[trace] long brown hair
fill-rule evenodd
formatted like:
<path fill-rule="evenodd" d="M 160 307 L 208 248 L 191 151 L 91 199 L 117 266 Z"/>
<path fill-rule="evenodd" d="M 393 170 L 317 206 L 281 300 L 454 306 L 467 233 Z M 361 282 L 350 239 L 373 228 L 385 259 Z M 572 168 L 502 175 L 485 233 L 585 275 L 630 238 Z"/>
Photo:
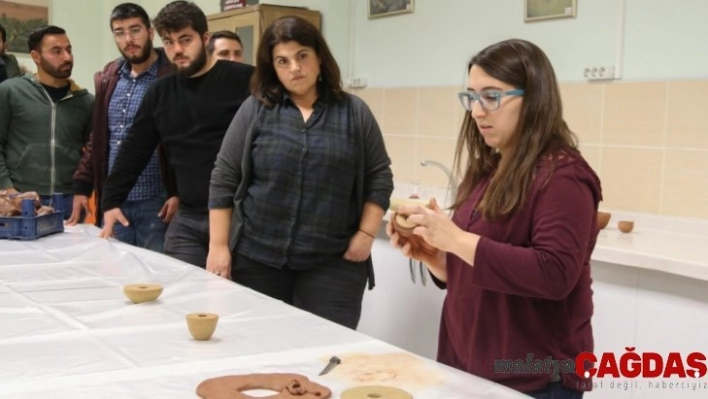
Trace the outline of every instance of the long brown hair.
<path fill-rule="evenodd" d="M 267 106 L 271 106 L 282 100 L 285 90 L 278 78 L 274 68 L 272 51 L 277 44 L 294 41 L 304 46 L 313 48 L 321 62 L 320 69 L 320 77 L 318 84 L 318 95 L 327 94 L 330 99 L 341 98 L 343 93 L 340 70 L 324 38 L 318 29 L 308 21 L 299 17 L 287 16 L 276 20 L 267 27 L 263 34 L 257 51 L 255 71 L 251 81 L 251 92 L 256 98 Z"/>
<path fill-rule="evenodd" d="M 534 44 L 524 40 L 512 39 L 494 44 L 482 50 L 472 58 L 467 67 L 468 74 L 473 65 L 477 65 L 490 76 L 525 91 L 512 151 L 502 159 L 497 151 L 486 144 L 470 112 L 466 113 L 459 136 L 455 156 L 454 167 L 458 174 L 463 176 L 453 208 L 458 209 L 469 197 L 474 187 L 491 174 L 491 181 L 476 209 L 488 220 L 498 220 L 517 210 L 523 203 L 536 174 L 536 170 L 540 157 L 551 154 L 551 173 L 557 160 L 557 149 L 577 150 L 577 138 L 570 130 L 563 118 L 561 99 L 553 67 L 544 52 Z M 547 174 L 545 183 L 551 177 Z"/>

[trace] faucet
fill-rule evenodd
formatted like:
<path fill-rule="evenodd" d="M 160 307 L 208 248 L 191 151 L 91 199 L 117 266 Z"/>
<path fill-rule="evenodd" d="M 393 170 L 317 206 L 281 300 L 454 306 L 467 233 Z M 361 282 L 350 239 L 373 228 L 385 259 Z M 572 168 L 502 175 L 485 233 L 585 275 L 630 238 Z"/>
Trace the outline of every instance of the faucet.
<path fill-rule="evenodd" d="M 434 166 L 438 168 L 444 172 L 448 178 L 447 191 L 452 194 L 453 202 L 457 197 L 457 185 L 453 177 L 452 171 L 447 167 L 441 163 L 433 160 L 422 160 L 420 163 L 421 166 L 425 167 L 429 165 Z M 444 201 L 444 205 L 447 206 L 447 195 Z"/>

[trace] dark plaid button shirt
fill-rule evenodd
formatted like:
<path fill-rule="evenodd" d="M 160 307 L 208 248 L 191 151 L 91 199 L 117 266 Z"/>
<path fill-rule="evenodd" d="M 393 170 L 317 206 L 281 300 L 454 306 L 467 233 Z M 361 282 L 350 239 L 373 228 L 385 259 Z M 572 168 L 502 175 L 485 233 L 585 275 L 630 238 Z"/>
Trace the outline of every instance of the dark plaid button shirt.
<path fill-rule="evenodd" d="M 390 161 L 386 153 L 380 131 L 368 108 L 357 97 L 355 105 L 365 109 L 366 124 L 352 120 L 352 98 L 337 102 L 318 99 L 313 112 L 306 123 L 297 107 L 287 98 L 271 109 L 264 108 L 252 128 L 250 184 L 242 203 L 243 229 L 237 248 L 238 253 L 259 262 L 279 267 L 286 265 L 295 269 L 302 269 L 343 256 L 352 237 L 358 229 L 360 212 L 358 208 L 356 188 L 358 169 L 357 157 L 361 154 L 376 154 L 376 159 L 361 160 L 371 170 L 376 162 L 376 171 L 366 170 L 364 200 L 376 202 L 386 209 L 392 186 Z M 360 134 L 376 138 L 361 143 L 377 148 L 360 152 Z M 369 126 L 373 132 L 359 132 L 353 126 Z M 212 202 L 212 207 L 224 207 L 217 202 Z M 228 205 L 233 206 L 231 195 Z"/>

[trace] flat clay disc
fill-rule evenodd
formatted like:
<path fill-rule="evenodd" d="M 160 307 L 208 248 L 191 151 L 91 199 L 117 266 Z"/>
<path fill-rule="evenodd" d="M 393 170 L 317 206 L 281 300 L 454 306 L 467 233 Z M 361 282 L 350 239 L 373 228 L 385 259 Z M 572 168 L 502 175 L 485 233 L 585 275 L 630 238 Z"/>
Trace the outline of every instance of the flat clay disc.
<path fill-rule="evenodd" d="M 397 388 L 386 386 L 379 386 L 372 385 L 368 386 L 361 386 L 348 389 L 342 392 L 341 399 L 412 399 L 413 397 L 411 394 L 403 390 Z"/>

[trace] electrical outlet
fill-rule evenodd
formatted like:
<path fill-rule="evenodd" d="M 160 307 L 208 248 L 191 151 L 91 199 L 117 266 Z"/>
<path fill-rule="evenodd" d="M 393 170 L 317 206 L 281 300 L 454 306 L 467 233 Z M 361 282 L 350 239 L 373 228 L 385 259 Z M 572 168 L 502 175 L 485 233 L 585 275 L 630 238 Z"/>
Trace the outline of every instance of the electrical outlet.
<path fill-rule="evenodd" d="M 347 88 L 353 88 L 355 89 L 364 88 L 368 85 L 366 79 L 362 78 L 350 78 L 345 81 Z"/>
<path fill-rule="evenodd" d="M 591 80 L 611 80 L 615 78 L 614 71 L 614 66 L 592 66 L 583 68 L 583 75 L 586 79 Z"/>

